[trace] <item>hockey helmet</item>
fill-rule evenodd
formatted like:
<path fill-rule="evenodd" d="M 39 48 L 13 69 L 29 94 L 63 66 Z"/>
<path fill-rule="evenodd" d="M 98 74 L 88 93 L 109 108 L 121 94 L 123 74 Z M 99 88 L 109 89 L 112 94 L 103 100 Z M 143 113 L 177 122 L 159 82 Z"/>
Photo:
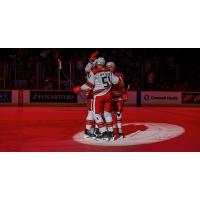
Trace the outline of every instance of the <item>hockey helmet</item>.
<path fill-rule="evenodd" d="M 115 69 L 115 63 L 113 62 L 108 62 L 106 63 L 106 67 L 107 67 L 112 71 L 116 70 Z"/>
<path fill-rule="evenodd" d="M 96 61 L 96 63 L 94 64 L 98 65 L 105 66 L 105 59 L 103 57 L 99 57 Z"/>

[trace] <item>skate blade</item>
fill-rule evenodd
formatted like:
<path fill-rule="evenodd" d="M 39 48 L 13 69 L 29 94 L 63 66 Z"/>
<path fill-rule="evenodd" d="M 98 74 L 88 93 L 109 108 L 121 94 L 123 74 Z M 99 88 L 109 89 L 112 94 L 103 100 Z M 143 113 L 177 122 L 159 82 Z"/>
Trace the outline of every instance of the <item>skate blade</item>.
<path fill-rule="evenodd" d="M 104 143 L 102 142 L 108 142 L 110 140 L 107 138 L 95 138 L 96 141 Z"/>
<path fill-rule="evenodd" d="M 118 140 L 122 140 L 126 137 L 123 136 L 119 136 Z"/>
<path fill-rule="evenodd" d="M 95 139 L 96 137 L 97 136 L 92 136 L 84 135 L 84 139 Z"/>
<path fill-rule="evenodd" d="M 115 142 L 115 138 L 113 137 L 108 140 L 113 142 L 114 140 Z"/>

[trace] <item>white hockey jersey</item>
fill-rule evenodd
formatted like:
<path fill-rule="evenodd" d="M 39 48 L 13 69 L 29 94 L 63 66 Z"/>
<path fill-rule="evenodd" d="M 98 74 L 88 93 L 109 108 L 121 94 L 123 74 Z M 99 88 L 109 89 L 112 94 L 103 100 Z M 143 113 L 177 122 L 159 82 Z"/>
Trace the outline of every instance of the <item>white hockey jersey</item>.
<path fill-rule="evenodd" d="M 85 70 L 85 72 L 88 73 L 91 71 L 94 66 L 94 64 L 90 62 L 86 65 Z"/>
<path fill-rule="evenodd" d="M 93 95 L 96 96 L 100 96 L 104 95 L 111 90 L 112 85 L 114 85 L 118 84 L 120 80 L 118 76 L 114 75 L 110 70 L 103 67 L 98 67 L 98 68 L 91 70 L 89 74 L 87 79 L 87 83 L 86 83 L 81 86 L 81 90 L 93 90 Z"/>

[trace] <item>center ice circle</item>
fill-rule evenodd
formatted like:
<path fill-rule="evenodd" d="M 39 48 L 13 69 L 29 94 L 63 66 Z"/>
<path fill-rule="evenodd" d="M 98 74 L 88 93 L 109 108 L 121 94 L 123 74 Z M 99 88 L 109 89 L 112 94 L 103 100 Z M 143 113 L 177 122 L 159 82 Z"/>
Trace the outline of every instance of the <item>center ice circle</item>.
<path fill-rule="evenodd" d="M 124 138 L 117 139 L 113 141 L 106 141 L 102 140 L 98 141 L 94 139 L 84 137 L 84 131 L 79 132 L 74 135 L 73 139 L 77 142 L 84 144 L 90 145 L 107 146 L 124 146 L 137 145 L 153 143 L 159 142 L 171 139 L 177 137 L 181 135 L 186 131 L 183 127 L 177 125 L 165 123 L 153 123 L 141 122 L 139 123 L 126 123 L 122 125 L 124 126 L 139 125 L 143 125 L 147 127 L 147 129 L 143 131 L 139 130 L 135 132 L 133 132 L 129 134 Z"/>

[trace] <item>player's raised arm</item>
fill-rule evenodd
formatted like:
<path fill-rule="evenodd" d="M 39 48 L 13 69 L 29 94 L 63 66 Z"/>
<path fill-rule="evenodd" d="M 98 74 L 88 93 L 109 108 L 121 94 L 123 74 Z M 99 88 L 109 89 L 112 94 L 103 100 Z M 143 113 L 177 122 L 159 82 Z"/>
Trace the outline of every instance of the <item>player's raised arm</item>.
<path fill-rule="evenodd" d="M 88 63 L 85 68 L 85 72 L 88 73 L 90 72 L 93 67 L 94 67 L 96 58 L 99 53 L 98 51 L 97 51 L 93 53 L 90 58 Z"/>

